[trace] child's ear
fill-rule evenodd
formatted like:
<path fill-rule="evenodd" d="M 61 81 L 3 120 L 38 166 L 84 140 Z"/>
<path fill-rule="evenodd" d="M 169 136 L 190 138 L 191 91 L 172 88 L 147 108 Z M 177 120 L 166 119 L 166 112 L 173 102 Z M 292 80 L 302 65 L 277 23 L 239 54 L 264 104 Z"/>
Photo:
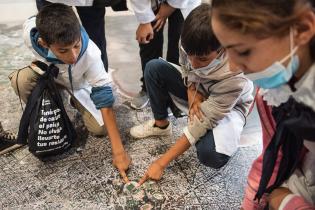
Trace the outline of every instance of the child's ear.
<path fill-rule="evenodd" d="M 41 45 L 43 47 L 48 49 L 49 47 L 47 43 L 41 38 L 38 38 L 38 42 L 40 46 Z"/>
<path fill-rule="evenodd" d="M 311 39 L 315 36 L 315 15 L 313 11 L 307 11 L 309 12 L 305 12 L 300 19 L 299 23 L 296 24 L 296 27 L 297 33 L 295 37 L 296 44 L 299 45 L 305 45 L 309 43 Z"/>

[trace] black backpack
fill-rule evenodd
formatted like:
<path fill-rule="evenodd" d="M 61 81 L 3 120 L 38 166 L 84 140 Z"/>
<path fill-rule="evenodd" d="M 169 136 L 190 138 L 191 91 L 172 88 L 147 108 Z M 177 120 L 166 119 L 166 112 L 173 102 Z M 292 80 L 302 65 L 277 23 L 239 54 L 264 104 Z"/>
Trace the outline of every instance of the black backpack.
<path fill-rule="evenodd" d="M 54 79 L 58 75 L 59 70 L 55 65 L 51 64 L 49 67 L 44 63 L 37 61 L 35 64 L 46 72 L 38 78 L 38 80 L 36 85 L 28 99 L 25 109 L 22 116 L 19 128 L 17 143 L 22 144 L 28 144 L 30 152 L 39 157 L 60 154 L 64 152 L 70 148 L 76 138 L 76 132 L 65 110 L 60 93 L 56 86 Z"/>

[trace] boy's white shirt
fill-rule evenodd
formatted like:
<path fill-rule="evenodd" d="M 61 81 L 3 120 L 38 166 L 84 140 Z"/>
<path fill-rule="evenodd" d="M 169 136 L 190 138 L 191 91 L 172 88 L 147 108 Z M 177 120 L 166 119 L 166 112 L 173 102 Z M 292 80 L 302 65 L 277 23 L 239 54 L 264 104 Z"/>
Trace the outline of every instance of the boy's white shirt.
<path fill-rule="evenodd" d="M 93 4 L 93 0 L 48 0 L 49 2 L 56 3 L 61 3 L 71 6 L 92 6 Z"/>
<path fill-rule="evenodd" d="M 100 126 L 104 125 L 103 119 L 100 110 L 97 110 L 93 102 L 90 97 L 92 87 L 109 86 L 111 85 L 111 81 L 108 74 L 105 70 L 101 58 L 101 53 L 100 51 L 93 41 L 89 40 L 88 46 L 85 52 L 77 63 L 73 65 L 71 65 L 72 81 L 74 91 L 73 94 L 79 101 L 95 118 Z M 47 64 L 51 64 L 41 56 L 33 49 L 30 38 L 30 33 L 31 29 L 35 27 L 35 17 L 29 19 L 24 23 L 23 28 L 23 37 L 26 45 L 33 53 L 37 59 Z M 56 81 L 71 90 L 71 87 L 69 79 L 68 70 L 69 64 L 55 64 L 59 69 L 59 74 Z"/>
<path fill-rule="evenodd" d="M 139 23 L 143 24 L 146 23 L 150 23 L 155 20 L 155 15 L 152 9 L 152 5 L 153 5 L 151 0 L 130 0 L 131 6 Z M 182 14 L 184 18 L 185 19 L 190 12 L 195 8 L 201 4 L 201 0 L 167 0 L 167 3 L 174 8 L 179 9 L 180 9 Z"/>

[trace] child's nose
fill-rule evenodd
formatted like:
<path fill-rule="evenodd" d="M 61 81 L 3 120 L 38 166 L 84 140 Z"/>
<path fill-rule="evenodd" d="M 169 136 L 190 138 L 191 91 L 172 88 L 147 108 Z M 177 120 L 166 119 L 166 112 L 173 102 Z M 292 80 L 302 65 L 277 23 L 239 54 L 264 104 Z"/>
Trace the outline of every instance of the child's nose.
<path fill-rule="evenodd" d="M 75 62 L 76 62 L 79 55 L 79 53 L 75 52 L 77 51 L 72 50 L 69 60 L 73 65 Z"/>

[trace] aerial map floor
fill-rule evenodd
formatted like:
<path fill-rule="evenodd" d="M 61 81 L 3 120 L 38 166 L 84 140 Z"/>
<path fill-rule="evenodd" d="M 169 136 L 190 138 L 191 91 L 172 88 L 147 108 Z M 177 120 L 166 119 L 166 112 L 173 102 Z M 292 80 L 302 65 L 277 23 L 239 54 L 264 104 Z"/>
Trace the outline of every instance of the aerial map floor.
<path fill-rule="evenodd" d="M 134 191 L 131 186 L 124 186 L 118 172 L 112 165 L 111 151 L 108 137 L 99 138 L 89 135 L 86 140 L 82 134 L 82 139 L 78 146 L 60 156 L 43 160 L 39 160 L 30 153 L 27 147 L 23 147 L 13 152 L 0 156 L 0 209 L 225 209 L 239 209 L 241 202 L 248 171 L 252 162 L 261 150 L 260 141 L 260 132 L 257 113 L 255 110 L 250 116 L 242 136 L 243 146 L 233 156 L 226 166 L 218 170 L 208 168 L 200 164 L 196 156 L 195 148 L 191 147 L 187 152 L 167 167 L 162 179 L 158 182 L 149 181 Z M 131 138 L 129 134 L 129 128 L 152 117 L 150 106 L 140 111 L 131 110 L 124 102 L 129 100 L 121 95 L 117 89 L 118 85 L 114 84 L 116 98 L 115 107 L 118 123 L 125 146 L 132 159 L 132 164 L 127 174 L 131 181 L 139 181 L 149 164 L 169 148 L 182 133 L 182 129 L 187 121 L 186 117 L 178 119 L 170 117 L 173 123 L 173 136 L 167 137 L 155 137 L 138 140 Z M 24 46 L 21 37 L 21 26 L 14 26 L 0 25 L 0 89 L 1 93 L 0 102 L 0 119 L 4 128 L 13 131 L 17 131 L 22 112 L 19 100 L 10 87 L 7 76 L 12 70 L 20 68 L 28 64 L 32 57 L 30 53 Z M 69 113 L 72 117 L 74 124 L 80 126 L 80 118 L 74 109 L 68 108 Z M 111 17 L 106 20 L 109 24 L 114 21 L 124 21 L 123 17 Z M 113 46 L 108 49 L 110 53 L 119 50 Z M 107 37 L 109 43 L 114 34 L 110 32 Z M 119 55 L 116 59 L 113 63 L 119 62 Z M 114 68 L 116 72 L 122 70 L 118 68 Z M 122 51 L 125 46 L 120 46 Z M 118 81 L 119 77 L 112 80 Z M 134 47 L 138 49 L 135 42 Z"/>

